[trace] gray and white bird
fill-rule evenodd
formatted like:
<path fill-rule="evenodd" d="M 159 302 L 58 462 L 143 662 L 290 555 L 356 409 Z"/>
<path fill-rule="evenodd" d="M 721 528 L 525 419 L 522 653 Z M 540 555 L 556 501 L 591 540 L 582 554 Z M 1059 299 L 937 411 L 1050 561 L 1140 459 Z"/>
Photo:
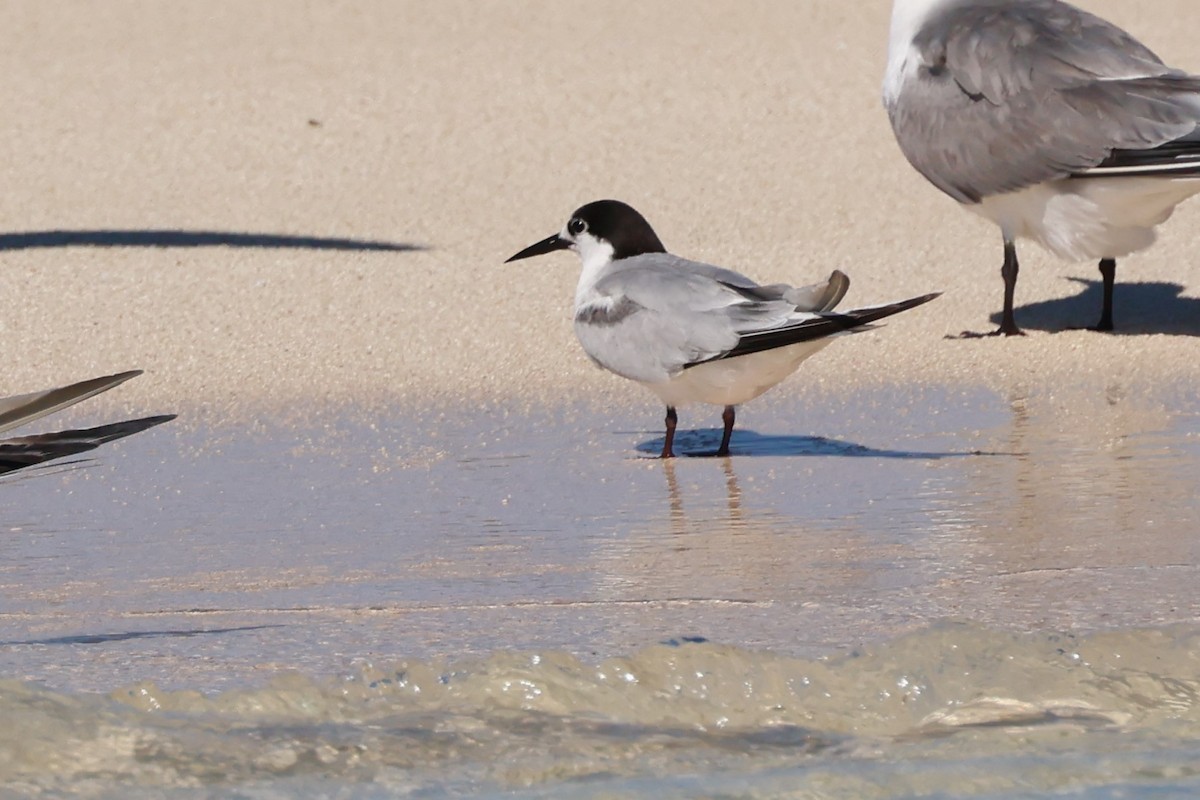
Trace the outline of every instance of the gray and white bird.
<path fill-rule="evenodd" d="M 1169 219 L 1175 206 L 1200 190 L 1200 77 L 1173 69 L 1128 33 L 1098 17 L 1059 0 L 894 0 L 883 98 L 900 148 L 917 171 L 949 196 L 1000 227 L 1004 244 L 1004 310 L 997 334 L 1021 335 L 1012 310 L 1019 266 L 1014 242 L 1019 238 L 1033 239 L 1063 259 L 1098 260 L 1105 290 L 1097 330 L 1112 331 L 1116 259 L 1150 246 L 1155 239 L 1155 226 Z"/>
<path fill-rule="evenodd" d="M 86 429 L 61 431 L 0 440 L 0 475 L 54 459 L 89 451 L 105 443 L 134 434 L 174 419 L 176 415 L 161 415 L 113 423 Z M 4 398 L 0 398 L 0 433 L 29 423 L 110 389 L 143 373 L 136 370 L 80 382 L 63 387 Z"/>
<path fill-rule="evenodd" d="M 717 455 L 728 456 L 737 405 L 754 399 L 796 371 L 802 362 L 840 335 L 930 301 L 939 295 L 930 294 L 896 303 L 839 313 L 831 312 L 850 286 L 847 276 L 835 270 L 825 282 L 798 288 L 783 284 L 760 285 L 740 273 L 669 254 L 645 218 L 630 206 L 616 200 L 599 200 L 575 210 L 563 230 L 514 254 L 508 262 L 565 249 L 575 251 L 583 263 L 574 303 L 574 329 L 585 352 L 600 367 L 646 386 L 666 404 L 666 433 L 661 457 L 672 458 L 678 406 L 694 401 L 723 406 L 724 433 Z"/>

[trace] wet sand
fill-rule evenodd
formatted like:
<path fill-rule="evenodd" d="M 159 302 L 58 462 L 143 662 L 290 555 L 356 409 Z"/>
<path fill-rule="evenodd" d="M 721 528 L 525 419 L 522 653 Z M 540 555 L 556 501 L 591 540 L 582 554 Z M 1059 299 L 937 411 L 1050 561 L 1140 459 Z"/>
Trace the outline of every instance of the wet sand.
<path fill-rule="evenodd" d="M 1001 300 L 999 236 L 917 177 L 897 151 L 878 98 L 889 4 L 713 2 L 681 14 L 674 3 L 347 3 L 222 2 L 186 5 L 120 1 L 92 9 L 54 0 L 8 6 L 0 58 L 7 136 L 0 167 L 7 188 L 0 200 L 0 287 L 14 309 L 4 327 L 11 357 L 2 388 L 16 392 L 137 366 L 150 374 L 101 403 L 247 418 L 305 403 L 541 400 L 600 393 L 630 399 L 641 391 L 591 367 L 574 341 L 568 312 L 578 267 L 570 253 L 504 266 L 504 257 L 559 228 L 572 208 L 592 199 L 615 196 L 643 210 L 673 252 L 739 268 L 765 281 L 807 282 L 840 267 L 854 281 L 846 303 L 865 305 L 941 289 L 941 300 L 826 350 L 781 392 L 919 382 L 954 386 L 1131 389 L 1200 377 L 1196 243 L 1200 203 L 1184 205 L 1153 250 L 1121 262 L 1117 337 L 1055 330 L 1096 321 L 1099 289 L 1095 266 L 1057 262 L 1031 245 L 1024 248 L 1017 313 L 1032 335 L 1023 340 L 945 341 L 944 335 L 991 328 Z M 1113 0 L 1096 0 L 1087 6 L 1130 27 L 1174 63 L 1197 70 L 1186 0 L 1164 0 L 1139 8 Z"/>
<path fill-rule="evenodd" d="M 166 687 L 208 691 L 257 684 L 281 670 L 332 676 L 361 661 L 456 659 L 513 651 L 565 651 L 585 659 L 624 655 L 672 637 L 699 636 L 727 645 L 806 657 L 823 657 L 955 619 L 1018 632 L 1121 630 L 1199 621 L 1195 477 L 1200 467 L 1200 409 L 1195 400 L 1127 398 L 1081 410 L 1045 397 L 887 389 L 863 391 L 841 403 L 765 401 L 746 414 L 729 459 L 682 457 L 675 463 L 656 460 L 663 433 L 639 406 L 477 407 L 467 413 L 336 414 L 299 423 L 203 427 L 167 426 L 98 452 L 95 461 L 15 474 L 0 487 L 9 506 L 0 567 L 0 676 L 98 692 L 148 679 Z M 712 452 L 719 438 L 719 420 L 687 420 L 678 442 L 682 454 Z"/>
<path fill-rule="evenodd" d="M 98 453 L 96 460 L 8 476 L 0 544 L 0 717 L 0 787 L 23 796 L 210 797 L 249 792 L 266 797 L 689 797 L 704 796 L 873 798 L 954 797 L 1186 797 L 1195 795 L 1200 729 L 1195 477 L 1200 467 L 1200 408 L 1193 397 L 1119 398 L 1083 409 L 1043 395 L 888 388 L 858 391 L 841 403 L 766 398 L 747 415 L 729 458 L 652 459 L 662 434 L 639 408 L 573 404 L 515 410 L 498 404 L 446 412 L 317 415 L 305 423 L 163 427 Z M 712 451 L 720 435 L 710 420 L 679 436 L 683 453 Z"/>

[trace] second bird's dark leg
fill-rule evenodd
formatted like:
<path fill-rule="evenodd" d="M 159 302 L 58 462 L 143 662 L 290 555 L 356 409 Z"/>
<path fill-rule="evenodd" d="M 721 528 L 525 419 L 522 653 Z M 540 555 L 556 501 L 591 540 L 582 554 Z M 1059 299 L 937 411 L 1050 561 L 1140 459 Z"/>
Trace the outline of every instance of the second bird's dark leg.
<path fill-rule="evenodd" d="M 663 449 L 660 457 L 664 459 L 674 458 L 673 447 L 673 441 L 677 423 L 677 413 L 674 407 L 668 406 L 666 410 L 666 419 L 665 417 L 666 430 Z"/>
<path fill-rule="evenodd" d="M 1099 269 L 1103 278 L 1103 297 L 1102 314 L 1095 330 L 1103 332 L 1110 332 L 1114 330 L 1113 315 L 1113 303 L 1116 267 L 1116 260 L 1110 258 L 1099 261 Z"/>
<path fill-rule="evenodd" d="M 725 406 L 722 416 L 724 427 L 723 435 L 721 443 L 716 455 L 719 456 L 730 456 L 729 446 L 735 421 L 735 409 L 733 405 Z"/>
<path fill-rule="evenodd" d="M 1001 272 L 1005 284 L 1004 301 L 1004 306 L 1001 325 L 996 334 L 1005 336 L 1024 335 L 1015 322 L 1014 309 L 1015 290 L 1019 269 L 1019 264 L 1014 243 L 1006 240 L 1004 251 L 1005 256 Z"/>

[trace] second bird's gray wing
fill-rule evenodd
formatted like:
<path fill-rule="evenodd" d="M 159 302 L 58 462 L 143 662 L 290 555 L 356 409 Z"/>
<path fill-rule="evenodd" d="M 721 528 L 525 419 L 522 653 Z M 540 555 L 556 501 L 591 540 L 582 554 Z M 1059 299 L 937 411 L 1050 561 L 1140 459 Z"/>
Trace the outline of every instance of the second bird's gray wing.
<path fill-rule="evenodd" d="M 595 283 L 595 299 L 576 310 L 575 330 L 584 349 L 595 363 L 626 378 L 651 383 L 666 381 L 690 364 L 713 359 L 735 348 L 745 333 L 773 328 L 787 323 L 796 313 L 794 306 L 783 299 L 759 299 L 750 291 L 714 279 L 699 271 L 683 269 L 659 260 L 637 257 L 636 266 L 624 265 Z"/>
<path fill-rule="evenodd" d="M 1200 120 L 1200 79 L 1166 67 L 1154 53 L 1115 25 L 1057 0 L 977 0 L 955 5 L 931 17 L 914 39 L 914 50 L 921 63 L 887 105 L 899 145 L 915 168 L 941 190 L 963 203 L 975 203 L 987 196 L 1021 189 L 1047 180 L 1066 177 L 1102 163 L 1114 149 L 1150 149 L 1192 133 Z"/>

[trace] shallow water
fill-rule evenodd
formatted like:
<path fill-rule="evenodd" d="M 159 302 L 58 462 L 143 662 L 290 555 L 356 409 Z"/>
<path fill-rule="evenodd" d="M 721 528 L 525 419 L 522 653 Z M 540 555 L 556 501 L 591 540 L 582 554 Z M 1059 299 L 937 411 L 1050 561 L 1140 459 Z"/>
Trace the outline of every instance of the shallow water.
<path fill-rule="evenodd" d="M 647 404 L 376 413 L 316 411 L 281 424 L 175 423 L 97 452 L 94 459 L 0 481 L 0 679 L 0 781 L 18 795 L 69 790 L 100 796 L 255 797 L 527 796 L 1044 797 L 1187 797 L 1200 791 L 1200 524 L 1200 404 L 1184 391 L 1132 396 L 1115 387 L 1098 397 L 914 390 L 756 403 L 743 410 L 732 457 L 657 462 L 659 410 Z M 717 415 L 690 408 L 681 417 L 685 453 L 715 448 Z"/>

